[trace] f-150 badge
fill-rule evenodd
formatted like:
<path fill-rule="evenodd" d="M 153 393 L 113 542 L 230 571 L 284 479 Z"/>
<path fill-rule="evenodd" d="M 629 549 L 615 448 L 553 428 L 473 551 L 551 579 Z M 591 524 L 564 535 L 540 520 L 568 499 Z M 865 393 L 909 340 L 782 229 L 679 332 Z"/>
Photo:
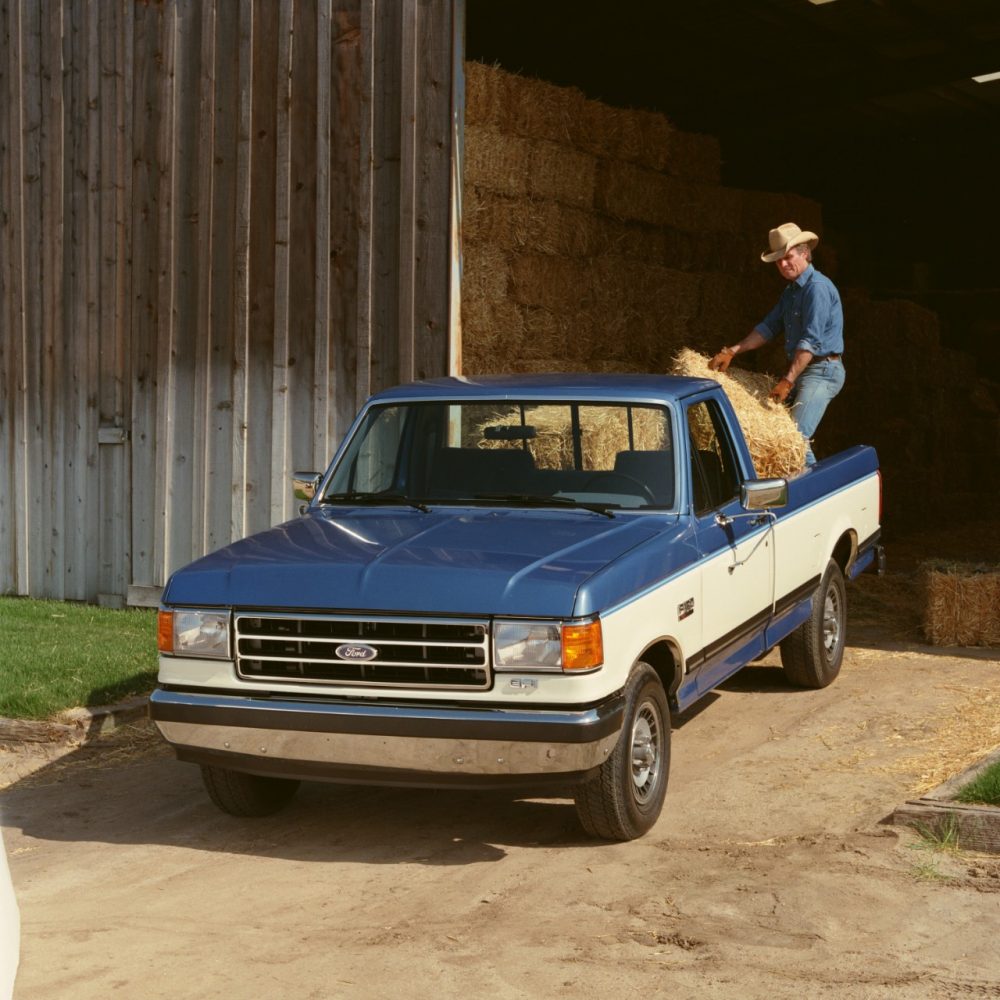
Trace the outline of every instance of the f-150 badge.
<path fill-rule="evenodd" d="M 694 613 L 694 598 L 689 598 L 678 605 L 678 620 L 680 621 L 685 619 Z"/>

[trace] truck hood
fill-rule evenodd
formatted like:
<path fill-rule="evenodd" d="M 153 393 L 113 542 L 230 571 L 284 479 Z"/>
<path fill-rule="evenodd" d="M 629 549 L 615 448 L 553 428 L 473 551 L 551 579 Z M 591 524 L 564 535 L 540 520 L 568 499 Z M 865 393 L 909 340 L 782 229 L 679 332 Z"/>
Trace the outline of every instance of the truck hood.
<path fill-rule="evenodd" d="M 512 509 L 433 508 L 430 513 L 392 508 L 332 508 L 313 512 L 240 541 L 192 563 L 172 576 L 163 595 L 163 604 L 235 607 L 566 617 L 601 610 L 577 605 L 580 586 L 618 557 L 677 524 L 677 515 L 649 513 L 616 515 L 612 520 L 591 512 Z"/>

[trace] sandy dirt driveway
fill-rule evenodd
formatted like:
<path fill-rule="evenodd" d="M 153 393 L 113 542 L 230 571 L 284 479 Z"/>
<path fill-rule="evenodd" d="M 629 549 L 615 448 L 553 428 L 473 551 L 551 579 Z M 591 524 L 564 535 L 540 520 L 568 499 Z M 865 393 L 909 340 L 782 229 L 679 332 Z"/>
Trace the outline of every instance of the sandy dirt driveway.
<path fill-rule="evenodd" d="M 651 833 L 635 843 L 607 845 L 582 837 L 570 802 L 476 793 L 306 785 L 287 812 L 260 821 L 234 820 L 216 811 L 203 792 L 196 767 L 178 763 L 150 738 L 123 750 L 74 752 L 9 785 L 0 800 L 5 836 L 22 915 L 24 947 L 15 1000 L 121 998 L 272 998 L 539 997 L 858 998 L 1000 997 L 1000 859 L 929 849 L 917 835 L 879 822 L 914 789 L 933 784 L 947 754 L 969 753 L 969 734 L 999 716 L 1000 663 L 986 658 L 854 647 L 836 684 L 824 691 L 793 691 L 770 664 L 751 668 L 675 723 L 670 787 L 665 812 Z M 8 782 L 33 765 L 5 753 Z"/>

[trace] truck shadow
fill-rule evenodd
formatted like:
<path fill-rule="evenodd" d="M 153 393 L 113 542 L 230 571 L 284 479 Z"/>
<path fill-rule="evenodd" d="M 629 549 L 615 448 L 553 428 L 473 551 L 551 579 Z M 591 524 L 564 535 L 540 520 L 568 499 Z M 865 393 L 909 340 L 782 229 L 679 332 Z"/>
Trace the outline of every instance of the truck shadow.
<path fill-rule="evenodd" d="M 289 806 L 275 816 L 242 820 L 220 813 L 207 797 L 196 766 L 175 761 L 167 749 L 152 743 L 127 759 L 100 761 L 100 750 L 79 748 L 0 792 L 0 816 L 6 829 L 40 842 L 96 842 L 111 845 L 145 845 L 300 861 L 448 866 L 500 861 L 510 848 L 595 847 L 579 825 L 569 789 L 560 798 L 540 798 L 524 792 L 411 789 L 304 783 Z M 113 853 L 109 855 L 109 869 L 114 869 Z"/>

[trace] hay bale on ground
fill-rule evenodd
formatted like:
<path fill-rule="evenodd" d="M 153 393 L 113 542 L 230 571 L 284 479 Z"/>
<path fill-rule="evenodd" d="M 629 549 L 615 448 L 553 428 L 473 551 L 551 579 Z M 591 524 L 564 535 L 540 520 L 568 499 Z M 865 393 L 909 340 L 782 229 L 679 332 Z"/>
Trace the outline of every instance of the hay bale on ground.
<path fill-rule="evenodd" d="M 707 378 L 717 381 L 724 390 L 732 405 L 743 431 L 758 476 L 765 478 L 791 476 L 805 469 L 806 444 L 785 406 L 770 401 L 767 396 L 775 380 L 772 376 L 731 367 L 728 374 L 711 371 L 708 367 L 709 358 L 689 349 L 682 349 L 675 358 L 672 368 L 674 374 Z"/>
<path fill-rule="evenodd" d="M 921 565 L 924 600 L 923 628 L 927 640 L 934 645 L 986 646 L 1000 646 L 1000 566 L 996 566 L 930 561 Z"/>

